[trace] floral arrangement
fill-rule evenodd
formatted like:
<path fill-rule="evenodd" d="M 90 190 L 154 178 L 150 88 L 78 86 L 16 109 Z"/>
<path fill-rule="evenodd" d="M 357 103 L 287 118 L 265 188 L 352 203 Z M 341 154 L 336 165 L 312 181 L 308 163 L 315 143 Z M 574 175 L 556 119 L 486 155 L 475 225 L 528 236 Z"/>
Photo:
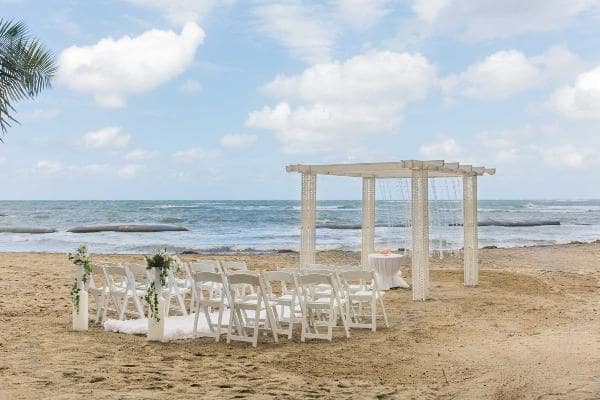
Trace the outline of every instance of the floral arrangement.
<path fill-rule="evenodd" d="M 82 282 L 84 286 L 87 282 L 92 272 L 92 263 L 88 253 L 87 245 L 82 243 L 75 253 L 69 253 L 68 256 L 69 261 L 70 261 L 77 266 L 81 266 L 83 269 Z M 78 284 L 77 277 L 76 277 L 70 293 L 71 295 L 72 301 L 78 314 L 79 312 L 81 287 Z"/>
<path fill-rule="evenodd" d="M 154 254 L 145 256 L 148 270 L 154 269 L 158 269 L 160 274 L 160 289 L 157 290 L 154 279 L 149 284 L 144 298 L 149 307 L 151 316 L 158 322 L 160 320 L 158 310 L 158 295 L 164 286 L 165 286 L 169 271 L 175 268 L 178 272 L 180 269 L 180 262 L 176 256 L 171 256 L 163 249 L 158 249 Z"/>

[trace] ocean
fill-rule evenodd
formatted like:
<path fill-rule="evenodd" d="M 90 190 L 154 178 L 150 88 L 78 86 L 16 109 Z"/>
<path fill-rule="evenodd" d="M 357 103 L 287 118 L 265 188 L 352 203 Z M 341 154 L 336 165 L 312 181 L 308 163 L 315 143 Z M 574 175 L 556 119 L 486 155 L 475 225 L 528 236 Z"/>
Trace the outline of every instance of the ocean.
<path fill-rule="evenodd" d="M 91 252 L 106 253 L 147 253 L 159 246 L 175 252 L 189 251 L 206 252 L 265 252 L 277 250 L 298 250 L 300 201 L 0 201 L 0 228 L 46 228 L 56 231 L 49 233 L 0 233 L 0 251 L 68 252 L 73 250 L 81 243 L 88 243 Z M 600 200 L 479 200 L 480 246 L 509 247 L 600 240 Z M 317 224 L 317 249 L 360 250 L 361 202 L 354 200 L 318 201 Z M 396 249 L 410 247 L 409 204 L 405 201 L 388 201 L 377 201 L 376 248 Z M 432 249 L 454 249 L 462 247 L 461 204 L 455 201 L 438 201 L 430 209 L 430 239 Z M 109 225 L 113 224 L 166 224 L 186 227 L 189 231 L 159 232 L 118 232 L 72 233 L 67 230 L 79 226 Z"/>

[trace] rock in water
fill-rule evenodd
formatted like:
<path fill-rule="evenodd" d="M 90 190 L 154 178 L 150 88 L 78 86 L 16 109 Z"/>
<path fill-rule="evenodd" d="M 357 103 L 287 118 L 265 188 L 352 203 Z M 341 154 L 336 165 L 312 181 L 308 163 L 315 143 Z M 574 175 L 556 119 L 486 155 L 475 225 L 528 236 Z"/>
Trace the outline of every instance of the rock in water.
<path fill-rule="evenodd" d="M 56 232 L 56 230 L 47 228 L 42 228 L 20 227 L 0 227 L 0 233 L 20 233 L 39 234 L 43 234 Z"/>
<path fill-rule="evenodd" d="M 82 226 L 69 229 L 68 232 L 75 233 L 93 233 L 110 231 L 115 232 L 154 232 L 177 231 L 188 231 L 187 227 L 171 225 L 101 225 L 99 226 Z"/>

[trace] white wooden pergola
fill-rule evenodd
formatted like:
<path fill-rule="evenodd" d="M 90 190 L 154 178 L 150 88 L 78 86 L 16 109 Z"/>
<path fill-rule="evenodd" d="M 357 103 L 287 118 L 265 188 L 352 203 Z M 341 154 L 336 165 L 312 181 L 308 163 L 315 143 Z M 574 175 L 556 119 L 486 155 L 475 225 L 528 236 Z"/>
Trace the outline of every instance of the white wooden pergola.
<path fill-rule="evenodd" d="M 430 178 L 455 177 L 463 177 L 464 277 L 464 286 L 476 286 L 479 280 L 478 247 L 477 192 L 477 177 L 486 174 L 491 175 L 495 174 L 495 169 L 461 164 L 457 162 L 449 163 L 442 160 L 421 161 L 417 160 L 404 160 L 395 162 L 315 165 L 294 164 L 286 167 L 287 172 L 296 172 L 301 174 L 301 215 L 300 266 L 306 266 L 315 263 L 316 209 L 317 175 L 330 175 L 362 178 L 363 189 L 362 196 L 362 238 L 361 261 L 362 267 L 366 268 L 369 254 L 374 252 L 375 209 L 375 199 L 376 179 L 403 178 L 411 178 L 412 249 L 411 254 L 412 289 L 413 300 L 424 300 L 428 299 L 429 273 L 429 257 L 428 182 Z"/>

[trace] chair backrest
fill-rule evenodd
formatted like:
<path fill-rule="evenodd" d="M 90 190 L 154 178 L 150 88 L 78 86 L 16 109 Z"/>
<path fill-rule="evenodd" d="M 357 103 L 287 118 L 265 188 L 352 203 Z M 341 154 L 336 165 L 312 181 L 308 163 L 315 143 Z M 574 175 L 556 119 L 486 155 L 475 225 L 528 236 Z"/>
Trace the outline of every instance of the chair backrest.
<path fill-rule="evenodd" d="M 242 261 L 222 261 L 221 263 L 224 271 L 227 273 L 227 272 L 238 271 L 247 271 L 248 269 L 246 262 Z"/>
<path fill-rule="evenodd" d="M 332 275 L 338 272 L 334 269 L 305 269 L 300 271 L 301 276 L 302 275 L 313 274 L 328 275 Z"/>
<path fill-rule="evenodd" d="M 297 284 L 293 273 L 285 271 L 280 270 L 278 271 L 266 271 L 262 272 L 266 288 L 271 295 L 273 292 L 271 282 L 279 282 L 281 287 L 281 293 L 286 295 L 291 288 L 295 288 Z"/>
<path fill-rule="evenodd" d="M 208 283 L 208 282 L 212 283 L 223 284 L 223 279 L 221 274 L 220 273 L 212 272 L 193 272 L 192 275 L 194 282 L 199 283 Z"/>
<path fill-rule="evenodd" d="M 199 260 L 187 263 L 190 273 L 201 272 L 218 272 L 220 268 L 220 263 L 216 260 Z"/>
<path fill-rule="evenodd" d="M 260 276 L 257 272 L 247 271 L 235 271 L 237 272 L 232 272 L 226 275 L 227 281 L 231 287 L 238 285 L 250 285 L 254 287 L 260 287 Z"/>
<path fill-rule="evenodd" d="M 374 272 L 370 270 L 349 270 L 345 271 L 342 271 L 339 273 L 342 278 L 346 280 L 359 280 L 368 282 L 374 280 Z"/>
<path fill-rule="evenodd" d="M 104 265 L 103 269 L 106 282 L 110 290 L 121 289 L 125 286 L 129 287 L 130 283 L 130 278 L 127 271 L 126 267 L 118 265 Z"/>
<path fill-rule="evenodd" d="M 343 271 L 339 273 L 340 279 L 348 291 L 350 289 L 350 285 L 354 285 L 358 284 L 361 288 L 361 290 L 365 290 L 371 285 L 375 285 L 375 279 L 374 272 L 370 270 L 352 270 L 350 271 Z"/>
<path fill-rule="evenodd" d="M 106 279 L 104 273 L 104 265 L 111 265 L 108 263 L 102 263 L 100 264 L 92 264 L 91 269 L 91 273 L 88 280 L 86 284 L 87 288 L 90 289 L 103 288 L 103 283 Z"/>
<path fill-rule="evenodd" d="M 332 274 L 316 273 L 307 273 L 299 274 L 297 279 L 299 286 L 318 285 L 333 285 L 333 279 Z"/>
<path fill-rule="evenodd" d="M 148 275 L 148 271 L 146 267 L 146 265 L 126 262 L 122 263 L 121 264 L 121 265 L 129 270 L 136 279 L 137 280 L 145 279 L 143 280 L 145 280 Z"/>

